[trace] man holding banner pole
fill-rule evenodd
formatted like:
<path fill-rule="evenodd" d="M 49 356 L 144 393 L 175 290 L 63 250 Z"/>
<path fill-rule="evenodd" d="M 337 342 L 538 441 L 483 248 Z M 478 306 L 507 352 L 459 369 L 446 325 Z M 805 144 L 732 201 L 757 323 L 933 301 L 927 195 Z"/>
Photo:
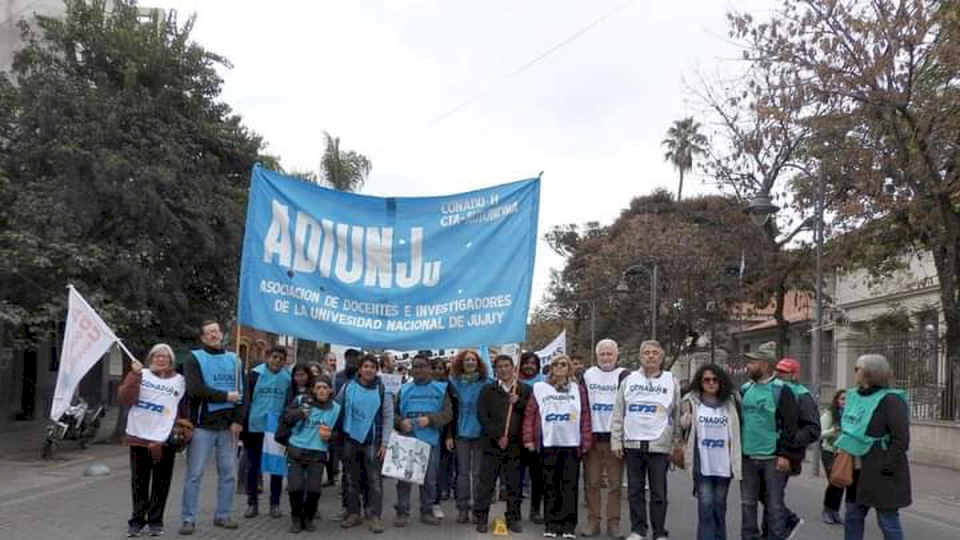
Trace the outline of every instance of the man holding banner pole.
<path fill-rule="evenodd" d="M 181 535 L 191 535 L 195 531 L 203 472 L 211 453 L 215 453 L 218 475 L 217 504 L 213 522 L 214 526 L 229 529 L 237 529 L 239 524 L 231 518 L 236 470 L 237 445 L 246 414 L 245 385 L 241 364 L 234 353 L 225 351 L 222 347 L 223 335 L 218 321 L 209 320 L 202 323 L 200 337 L 202 348 L 194 350 L 183 366 L 187 395 L 190 400 L 190 416 L 196 427 L 187 452 L 187 469 L 184 483 L 181 510 L 182 520 Z"/>

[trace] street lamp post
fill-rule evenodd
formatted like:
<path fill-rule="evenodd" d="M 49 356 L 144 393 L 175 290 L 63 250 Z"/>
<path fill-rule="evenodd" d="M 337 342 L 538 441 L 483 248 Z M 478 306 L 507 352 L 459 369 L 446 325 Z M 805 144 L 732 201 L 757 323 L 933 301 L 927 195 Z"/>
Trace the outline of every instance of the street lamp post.
<path fill-rule="evenodd" d="M 591 344 L 591 361 L 594 365 L 596 362 L 595 354 L 596 354 L 595 346 L 596 348 L 596 301 L 591 299 L 592 300 L 580 300 L 575 302 L 578 304 L 587 304 L 590 308 L 590 322 Z"/>
<path fill-rule="evenodd" d="M 629 293 L 630 289 L 626 279 L 627 275 L 638 270 L 647 272 L 651 275 L 650 296 L 651 326 L 651 332 L 653 341 L 657 339 L 658 299 L 659 264 L 653 263 L 651 270 L 645 266 L 640 264 L 636 264 L 629 267 L 622 272 L 620 280 L 615 290 L 621 294 Z"/>
<path fill-rule="evenodd" d="M 815 212 L 814 231 L 815 253 L 815 292 L 814 325 L 811 338 L 811 363 L 810 368 L 811 382 L 811 393 L 816 405 L 820 407 L 821 389 L 821 376 L 820 371 L 822 351 L 823 313 L 823 275 L 822 260 L 824 225 L 823 221 L 824 207 L 824 194 L 825 170 L 821 162 L 817 176 L 815 194 Z M 763 227 L 779 209 L 776 205 L 772 204 L 769 195 L 762 193 L 750 200 L 744 210 L 756 225 Z M 812 467 L 814 476 L 819 476 L 819 445 L 813 445 Z M 809 175 L 810 171 L 804 167 L 793 165 Z"/>

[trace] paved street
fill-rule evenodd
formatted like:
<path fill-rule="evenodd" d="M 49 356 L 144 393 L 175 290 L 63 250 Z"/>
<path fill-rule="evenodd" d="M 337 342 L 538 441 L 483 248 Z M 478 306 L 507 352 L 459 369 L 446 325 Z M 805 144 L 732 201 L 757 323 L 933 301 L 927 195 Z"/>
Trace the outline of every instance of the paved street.
<path fill-rule="evenodd" d="M 3 540 L 50 539 L 83 540 L 123 538 L 130 506 L 126 448 L 98 444 L 85 453 L 72 453 L 67 456 L 74 461 L 53 465 L 38 463 L 30 458 L 0 459 L 0 536 Z M 960 503 L 955 496 L 960 472 L 917 467 L 915 481 L 932 486 L 927 490 L 915 490 L 917 503 L 902 515 L 908 537 L 926 540 L 951 540 L 960 537 Z M 235 533 L 211 527 L 215 472 L 211 469 L 205 480 L 197 538 L 227 538 L 242 539 L 288 537 L 286 518 L 277 520 L 264 516 L 251 520 L 240 519 L 241 529 Z M 808 520 L 795 538 L 806 540 L 841 537 L 842 529 L 820 523 L 821 480 L 798 477 L 790 482 L 789 505 Z M 452 521 L 455 508 L 453 501 L 444 502 L 444 510 L 449 515 L 441 527 L 431 527 L 414 522 L 405 531 L 392 528 L 394 489 L 392 480 L 386 490 L 386 521 L 389 538 L 427 538 L 478 537 L 471 527 L 457 525 Z M 669 528 L 673 539 L 693 538 L 696 524 L 696 505 L 690 494 L 690 483 L 685 474 L 672 473 L 670 488 Z M 167 512 L 168 536 L 174 536 L 178 523 L 183 467 L 182 459 L 178 464 Z M 341 534 L 359 538 L 374 537 L 366 529 L 358 528 L 345 532 L 335 523 L 321 521 L 317 535 Z M 731 538 L 738 537 L 739 517 L 739 497 L 734 488 L 731 493 L 728 517 Z M 93 461 L 107 463 L 114 473 L 104 478 L 82 478 L 83 468 Z M 321 505 L 322 515 L 330 515 L 338 509 L 337 489 L 324 493 Z M 539 538 L 543 529 L 525 522 L 526 531 L 521 538 Z M 871 517 L 867 538 L 879 538 L 879 533 Z M 244 497 L 237 496 L 235 504 L 238 517 L 244 509 Z M 626 528 L 626 510 L 624 506 L 624 524 Z"/>

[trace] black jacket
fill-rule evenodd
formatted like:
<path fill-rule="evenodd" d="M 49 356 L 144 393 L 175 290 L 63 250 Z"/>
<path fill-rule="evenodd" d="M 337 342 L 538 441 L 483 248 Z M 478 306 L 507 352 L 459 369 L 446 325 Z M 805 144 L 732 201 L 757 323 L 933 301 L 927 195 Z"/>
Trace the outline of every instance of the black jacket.
<path fill-rule="evenodd" d="M 509 396 L 501 387 L 497 380 L 484 386 L 481 390 L 478 401 L 477 408 L 478 418 L 485 437 L 495 444 L 504 433 L 509 402 Z M 529 385 L 517 382 L 517 391 L 519 399 L 514 406 L 508 436 L 511 444 L 521 444 L 523 423 L 526 404 L 533 390 Z"/>
<path fill-rule="evenodd" d="M 211 412 L 207 408 L 207 403 L 227 403 L 227 392 L 220 391 L 206 385 L 203 378 L 202 369 L 195 355 L 191 354 L 183 365 L 183 373 L 186 384 L 186 392 L 190 406 L 190 419 L 194 422 L 196 427 L 211 430 L 226 430 L 233 423 L 244 424 L 246 418 L 249 396 L 247 391 L 245 378 L 241 374 L 239 378 L 240 390 L 243 400 L 232 408 Z M 213 349 L 205 346 L 204 350 L 211 354 L 224 354 L 224 349 Z"/>
<path fill-rule="evenodd" d="M 887 395 L 879 403 L 867 428 L 867 435 L 878 438 L 888 434 L 890 440 L 887 448 L 883 449 L 879 441 L 862 459 L 862 467 L 856 482 L 850 489 L 854 490 L 856 503 L 866 506 L 886 510 L 908 507 L 912 502 L 912 487 L 907 452 L 909 448 L 909 412 L 906 404 L 899 396 Z M 862 395 L 870 395 L 880 389 L 875 387 L 867 390 L 856 390 Z"/>
<path fill-rule="evenodd" d="M 800 454 L 800 460 L 791 460 L 791 474 L 796 475 L 800 474 L 802 469 L 802 464 L 808 446 L 815 443 L 819 440 L 821 431 L 818 408 L 811 394 L 805 394 L 797 396 L 798 416 L 798 422 L 797 431 L 794 436 L 793 445 Z"/>

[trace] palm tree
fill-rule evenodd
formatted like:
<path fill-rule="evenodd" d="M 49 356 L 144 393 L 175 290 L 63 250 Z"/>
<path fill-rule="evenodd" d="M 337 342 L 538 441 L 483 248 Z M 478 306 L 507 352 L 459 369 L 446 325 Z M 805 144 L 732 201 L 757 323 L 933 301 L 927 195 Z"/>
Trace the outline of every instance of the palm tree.
<path fill-rule="evenodd" d="M 372 162 L 365 156 L 352 150 L 340 151 L 340 138 L 331 136 L 328 132 L 324 132 L 326 147 L 320 163 L 320 175 L 323 181 L 336 190 L 353 192 L 359 190 L 364 183 L 372 168 Z"/>
<path fill-rule="evenodd" d="M 672 163 L 679 172 L 679 183 L 677 200 L 680 201 L 682 194 L 684 175 L 692 169 L 694 156 L 701 155 L 706 152 L 707 138 L 699 132 L 700 124 L 691 117 L 682 119 L 675 121 L 668 131 L 667 137 L 660 143 L 668 149 L 663 158 Z"/>

